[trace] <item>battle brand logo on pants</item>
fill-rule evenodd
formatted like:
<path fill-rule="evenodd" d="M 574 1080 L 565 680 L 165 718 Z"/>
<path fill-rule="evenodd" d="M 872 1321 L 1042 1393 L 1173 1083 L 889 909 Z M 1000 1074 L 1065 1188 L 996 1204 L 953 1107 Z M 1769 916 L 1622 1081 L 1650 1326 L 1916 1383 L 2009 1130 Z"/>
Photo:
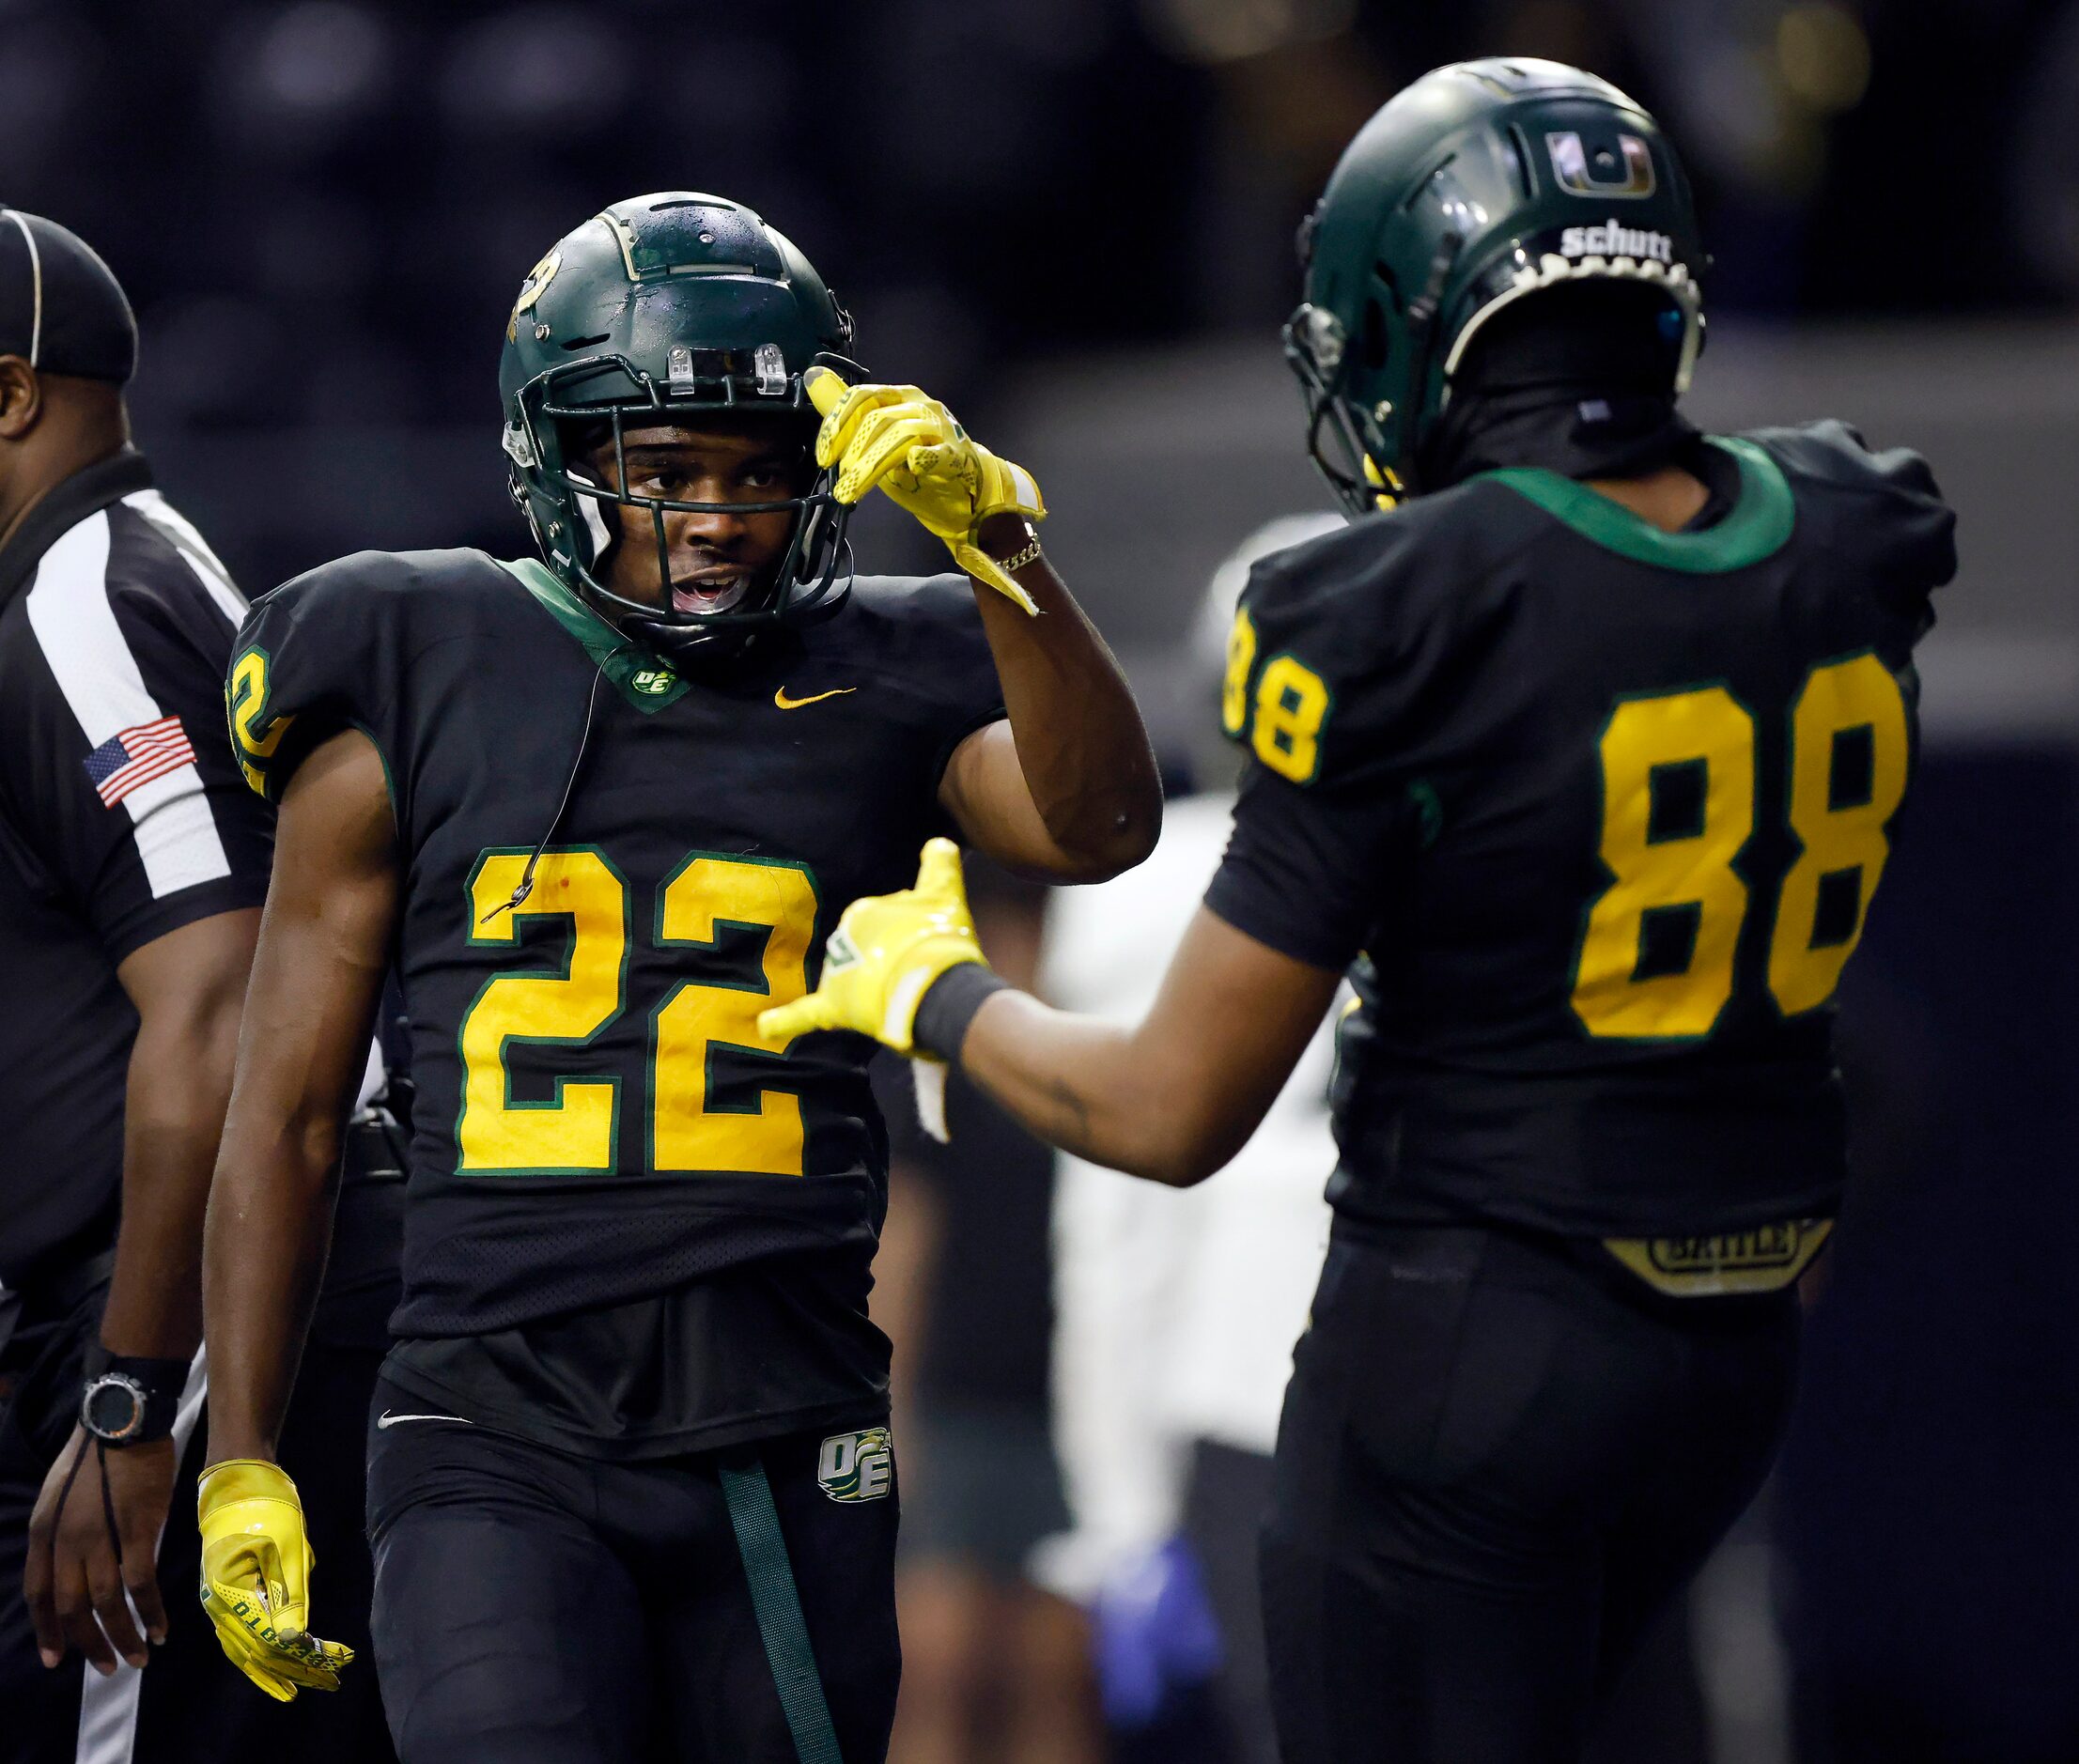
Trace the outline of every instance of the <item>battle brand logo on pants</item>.
<path fill-rule="evenodd" d="M 861 1502 L 884 1497 L 891 1490 L 892 1479 L 892 1451 L 891 1434 L 887 1428 L 873 1429 L 830 1436 L 822 1441 L 818 1464 L 818 1482 L 830 1499 L 843 1503 Z"/>

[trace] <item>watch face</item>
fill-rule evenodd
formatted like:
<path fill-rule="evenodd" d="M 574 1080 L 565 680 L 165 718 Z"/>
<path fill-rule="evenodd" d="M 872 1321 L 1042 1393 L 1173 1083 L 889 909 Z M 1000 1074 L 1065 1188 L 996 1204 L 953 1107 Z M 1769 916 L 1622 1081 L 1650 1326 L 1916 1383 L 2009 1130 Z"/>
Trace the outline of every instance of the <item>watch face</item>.
<path fill-rule="evenodd" d="M 146 1393 L 133 1382 L 116 1374 L 101 1378 L 89 1387 L 83 1401 L 82 1420 L 88 1431 L 102 1439 L 112 1441 L 128 1437 L 142 1429 L 146 1409 Z"/>

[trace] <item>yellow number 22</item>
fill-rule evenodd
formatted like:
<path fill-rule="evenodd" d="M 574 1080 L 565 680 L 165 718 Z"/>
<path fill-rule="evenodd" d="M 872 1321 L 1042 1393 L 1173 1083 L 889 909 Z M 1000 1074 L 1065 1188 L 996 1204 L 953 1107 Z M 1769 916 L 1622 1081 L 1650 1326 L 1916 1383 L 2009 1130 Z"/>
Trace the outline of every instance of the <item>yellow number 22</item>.
<path fill-rule="evenodd" d="M 568 952 L 558 968 L 501 972 L 486 982 L 464 1018 L 458 1041 L 464 1076 L 457 1131 L 458 1168 L 463 1172 L 539 1175 L 604 1172 L 618 1164 L 620 1079 L 559 1077 L 548 1101 L 520 1102 L 512 1098 L 505 1053 L 512 1044 L 583 1044 L 596 1038 L 626 1007 L 630 916 L 628 885 L 602 853 L 586 847 L 541 852 L 527 898 L 505 910 L 526 865 L 527 852 L 485 852 L 468 886 L 471 944 L 515 944 L 524 917 L 561 916 L 570 921 Z M 721 925 L 766 933 L 759 982 L 684 981 L 671 990 L 653 1014 L 648 1162 L 651 1169 L 802 1175 L 803 1132 L 799 1098 L 786 1091 L 758 1088 L 717 1106 L 711 1064 L 717 1048 L 778 1057 L 755 1030 L 757 1011 L 802 995 L 818 902 L 814 881 L 800 866 L 694 854 L 665 884 L 658 904 L 657 942 L 663 947 L 714 947 Z"/>
<path fill-rule="evenodd" d="M 696 855 L 665 885 L 659 906 L 659 941 L 668 946 L 713 947 L 721 923 L 769 929 L 762 961 L 763 985 L 683 982 L 659 1007 L 655 1019 L 652 1168 L 660 1170 L 707 1169 L 798 1176 L 803 1170 L 803 1130 L 799 1099 L 788 1091 L 753 1091 L 754 1106 L 740 1113 L 717 1110 L 712 1106 L 709 1063 L 713 1047 L 777 1053 L 756 1031 L 758 1013 L 806 992 L 806 963 L 818 902 L 807 871 L 789 863 L 764 864 Z"/>

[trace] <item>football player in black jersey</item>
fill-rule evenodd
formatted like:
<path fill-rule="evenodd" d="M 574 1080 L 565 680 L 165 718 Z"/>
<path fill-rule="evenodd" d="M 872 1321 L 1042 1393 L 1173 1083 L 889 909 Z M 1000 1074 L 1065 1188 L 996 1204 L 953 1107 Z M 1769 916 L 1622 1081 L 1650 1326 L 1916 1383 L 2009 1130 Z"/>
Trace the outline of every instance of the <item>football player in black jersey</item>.
<path fill-rule="evenodd" d="M 802 995 L 843 902 L 900 882 L 921 840 L 953 830 L 1019 872 L 1069 881 L 1110 874 L 1147 853 L 1160 816 L 1152 755 L 1123 676 L 1039 551 L 1037 488 L 913 387 L 858 384 L 849 321 L 795 246 L 738 204 L 671 193 L 616 204 L 559 241 L 521 287 L 504 348 L 504 446 L 541 557 L 510 564 L 465 550 L 348 557 L 257 602 L 229 673 L 230 730 L 250 782 L 281 804 L 277 854 L 207 1240 L 206 1307 L 216 1393 L 201 1500 L 205 1600 L 227 1646 L 288 1694 L 335 1681 L 340 1651 L 309 1634 L 308 1554 L 294 1489 L 271 1460 L 326 1235 L 326 1177 L 384 967 L 396 963 L 409 1005 L 417 1086 L 402 1303 L 369 1439 L 376 1641 L 391 1727 L 406 1761 L 877 1759 L 884 1751 L 899 1673 L 892 1589 L 896 1472 L 887 1425 L 888 1343 L 866 1315 L 887 1153 L 857 1034 L 814 1035 L 786 1051 L 756 1030 L 759 1008 Z M 848 506 L 877 484 L 946 541 L 965 573 L 921 580 L 856 576 L 845 536 Z"/>
<path fill-rule="evenodd" d="M 1835 993 L 1886 861 L 1916 755 L 1915 646 L 1954 564 L 1950 516 L 1916 456 L 1872 452 L 1841 423 L 1705 438 L 1677 410 L 1700 338 L 1700 251 L 1683 170 L 1654 122 L 1614 87 L 1550 62 L 1487 60 L 1435 70 L 1383 107 L 1349 147 L 1302 239 L 1307 290 L 1286 339 L 1309 402 L 1310 442 L 1356 519 L 1256 565 L 1233 627 L 1222 716 L 1251 756 L 1227 856 L 1147 1018 L 1129 1028 L 1064 1015 L 994 984 L 968 935 L 953 848 L 931 847 L 916 890 L 846 913 L 815 995 L 766 1014 L 775 1035 L 847 1026 L 962 1066 L 1032 1129 L 1087 1158 L 1175 1184 L 1207 1177 L 1252 1131 L 1348 970 L 1358 997 L 1341 1027 L 1331 1246 L 1286 1400 L 1263 1565 L 1277 1722 L 1291 1764 L 1572 1759 L 1629 1647 L 1750 1497 L 1774 1456 L 1793 1385 L 1799 1312 L 1792 1283 L 1824 1238 L 1844 1185 L 1845 1127 L 1832 1044 Z"/>

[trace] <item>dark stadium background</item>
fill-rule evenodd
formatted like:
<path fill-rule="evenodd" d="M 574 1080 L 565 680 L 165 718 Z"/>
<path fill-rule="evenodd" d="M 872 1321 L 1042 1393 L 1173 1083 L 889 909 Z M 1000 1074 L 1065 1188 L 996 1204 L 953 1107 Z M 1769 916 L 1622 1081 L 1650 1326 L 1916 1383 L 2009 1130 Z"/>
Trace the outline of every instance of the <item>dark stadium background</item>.
<path fill-rule="evenodd" d="M 249 593 L 356 548 L 522 543 L 503 494 L 494 377 L 498 338 L 520 278 L 554 238 L 612 198 L 665 186 L 715 190 L 752 203 L 805 247 L 860 318 L 862 355 L 881 377 L 923 382 L 1039 476 L 1056 511 L 1049 549 L 1128 658 L 1165 741 L 1199 712 L 1175 636 L 1214 561 L 1261 518 L 1318 503 L 1275 342 L 1295 293 L 1292 231 L 1346 136 L 1402 81 L 1473 53 L 1548 54 L 1596 68 L 1654 107 L 1691 157 L 1716 259 L 1698 410 L 1721 424 L 1840 414 L 1929 453 L 1961 511 L 1963 569 L 1928 651 L 1925 781 L 1847 996 L 1847 1042 L 1863 1106 L 1858 1188 L 1814 1315 L 1802 1410 L 1766 1514 L 1717 1571 L 1763 1620 L 1719 1637 L 1717 1764 L 2079 1758 L 2079 1341 L 2075 858 L 2079 859 L 2079 5 L 2071 0 L 892 0 L 539 4 L 0 0 L 0 198 L 56 217 L 96 243 L 132 291 L 145 333 L 137 426 L 168 489 L 213 538 Z M 861 540 L 886 566 L 927 560 L 907 527 L 870 513 Z"/>

